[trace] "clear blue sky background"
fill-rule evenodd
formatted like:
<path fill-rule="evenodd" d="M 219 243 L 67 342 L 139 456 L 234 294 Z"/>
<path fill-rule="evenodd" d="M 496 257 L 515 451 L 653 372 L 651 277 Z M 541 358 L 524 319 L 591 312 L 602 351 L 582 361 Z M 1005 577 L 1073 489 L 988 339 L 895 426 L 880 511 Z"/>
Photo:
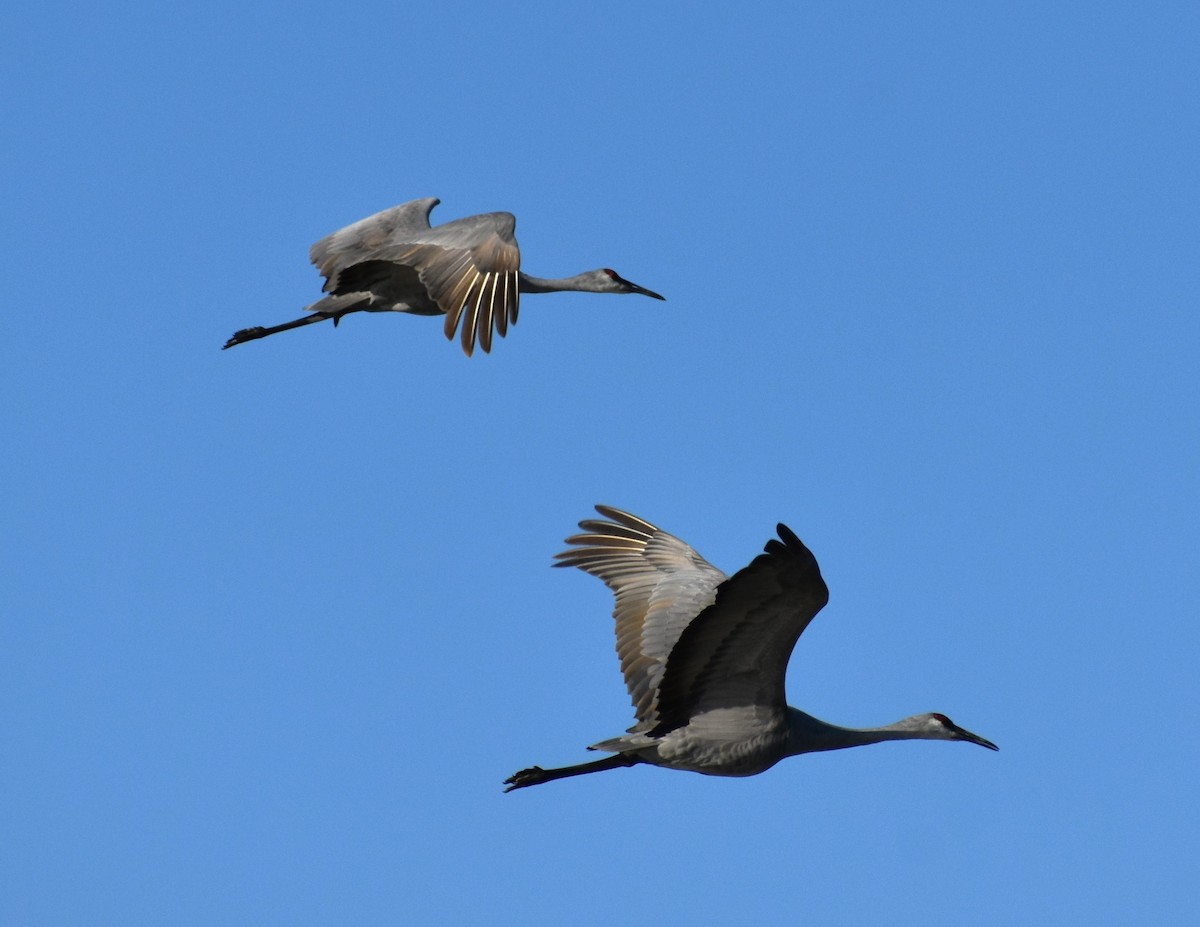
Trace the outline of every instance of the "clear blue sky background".
<path fill-rule="evenodd" d="M 4 434 L 0 595 L 0 921 L 7 924 L 1078 924 L 1191 923 L 1197 916 L 1197 566 L 1200 14 L 1194 4 L 414 4 L 122 3 L 105 10 L 49 1 L 0 13 L 5 331 L 0 350 Z M 551 556 L 595 501 L 626 507 L 681 535 L 727 572 L 746 564 L 783 520 L 815 550 L 833 594 L 790 664 L 790 701 L 831 722 L 867 726 L 937 709 L 1002 747 L 901 743 L 793 759 L 754 779 L 726 780 L 638 767 L 502 795 L 501 780 L 521 766 L 571 764 L 632 720 L 614 656 L 608 591 L 583 573 L 548 570 Z M 221 352 L 235 328 L 291 320 L 320 290 L 306 251 L 315 239 L 376 210 L 429 194 L 443 198 L 436 220 L 500 209 L 516 213 L 526 270 L 549 277 L 607 265 L 668 297 L 531 296 L 506 341 L 468 361 L 431 318 L 360 315 Z"/>

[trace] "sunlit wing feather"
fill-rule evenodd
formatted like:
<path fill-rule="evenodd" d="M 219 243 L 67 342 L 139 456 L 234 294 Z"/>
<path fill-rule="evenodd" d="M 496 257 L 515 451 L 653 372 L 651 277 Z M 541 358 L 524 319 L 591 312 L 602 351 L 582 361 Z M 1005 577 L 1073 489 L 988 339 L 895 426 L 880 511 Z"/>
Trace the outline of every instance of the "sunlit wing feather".
<path fill-rule="evenodd" d="M 514 235 L 515 219 L 510 213 L 490 213 L 454 221 L 424 232 L 396 255 L 396 260 L 417 268 L 430 297 L 446 315 L 444 330 L 448 338 L 453 338 L 461 321 L 463 350 L 470 355 L 477 340 L 485 352 L 490 350 L 493 330 L 503 336 L 507 332 L 507 324 L 497 323 L 502 312 L 508 322 L 515 320 L 519 298 L 518 280 L 520 253 Z M 501 293 L 504 304 L 495 302 Z"/>
<path fill-rule="evenodd" d="M 678 538 L 637 517 L 617 509 L 598 505 L 595 509 L 608 520 L 591 519 L 580 522 L 582 532 L 566 539 L 572 547 L 556 556 L 556 566 L 574 566 L 601 579 L 615 595 L 616 647 L 623 673 L 639 724 L 633 729 L 646 729 L 658 723 L 658 691 L 668 657 L 689 622 L 713 601 L 716 589 L 727 577 Z"/>

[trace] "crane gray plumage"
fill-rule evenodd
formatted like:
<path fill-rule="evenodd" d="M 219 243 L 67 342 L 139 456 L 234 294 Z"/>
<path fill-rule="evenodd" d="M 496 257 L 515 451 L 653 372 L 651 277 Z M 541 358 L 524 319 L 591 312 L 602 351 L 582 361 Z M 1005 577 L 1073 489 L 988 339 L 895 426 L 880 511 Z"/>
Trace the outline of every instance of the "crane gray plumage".
<path fill-rule="evenodd" d="M 588 748 L 615 754 L 602 760 L 558 769 L 527 768 L 506 780 L 507 791 L 570 776 L 643 763 L 724 776 L 743 776 L 759 773 L 787 756 L 896 739 L 966 740 L 996 750 L 995 744 L 957 726 L 942 714 L 917 715 L 881 728 L 853 729 L 831 725 L 786 705 L 785 672 L 796 641 L 828 600 L 828 590 L 812 552 L 784 525 L 778 525 L 778 534 L 750 564 L 729 578 L 682 540 L 629 513 L 607 506 L 595 507 L 604 518 L 580 521 L 582 532 L 566 539 L 571 547 L 556 556 L 555 566 L 574 566 L 601 579 L 614 592 L 617 651 L 637 721 L 626 733 Z"/>
<path fill-rule="evenodd" d="M 538 278 L 520 271 L 520 252 L 515 236 L 515 216 L 504 211 L 460 218 L 433 228 L 428 217 L 440 200 L 430 197 L 405 203 L 361 220 L 318 241 L 310 250 L 310 259 L 325 278 L 323 290 L 328 295 L 304 309 L 309 315 L 279 326 L 246 328 L 235 333 L 223 348 L 330 318 L 336 325 L 344 315 L 357 311 L 393 311 L 421 315 L 445 315 L 444 334 L 452 340 L 461 323 L 461 345 L 469 357 L 477 342 L 485 353 L 491 350 L 493 332 L 505 337 L 509 326 L 517 321 L 521 293 L 568 291 L 638 293 L 662 300 L 660 295 L 621 278 L 615 271 L 605 268 L 557 279 Z"/>

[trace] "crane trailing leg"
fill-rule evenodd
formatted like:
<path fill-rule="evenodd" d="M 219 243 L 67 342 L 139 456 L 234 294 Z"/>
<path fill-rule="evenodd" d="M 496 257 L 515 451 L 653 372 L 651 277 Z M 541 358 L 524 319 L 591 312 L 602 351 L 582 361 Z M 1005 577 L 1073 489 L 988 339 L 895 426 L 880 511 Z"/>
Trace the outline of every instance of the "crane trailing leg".
<path fill-rule="evenodd" d="M 637 765 L 643 761 L 634 756 L 618 753 L 600 760 L 556 769 L 546 769 L 536 766 L 519 771 L 504 782 L 508 787 L 505 792 L 540 784 L 557 779 L 587 774 L 623 767 Z"/>
<path fill-rule="evenodd" d="M 223 350 L 248 341 L 262 338 L 280 332 L 331 319 L 336 328 L 341 318 L 351 310 L 345 310 L 337 313 L 317 312 L 290 322 L 270 327 L 256 326 L 237 331 L 223 346 Z"/>
<path fill-rule="evenodd" d="M 331 316 L 320 313 L 316 313 L 281 325 L 270 327 L 256 326 L 237 331 L 223 346 L 223 350 L 248 341 L 258 339 L 273 334 L 332 318 L 336 327 L 341 316 Z"/>

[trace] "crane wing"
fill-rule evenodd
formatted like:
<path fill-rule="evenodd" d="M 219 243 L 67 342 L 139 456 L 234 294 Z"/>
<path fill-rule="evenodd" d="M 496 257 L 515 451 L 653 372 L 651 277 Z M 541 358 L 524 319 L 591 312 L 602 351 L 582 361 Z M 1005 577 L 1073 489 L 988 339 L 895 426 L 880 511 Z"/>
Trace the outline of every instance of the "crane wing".
<path fill-rule="evenodd" d="M 785 678 L 787 665 L 796 642 L 812 619 L 828 601 L 828 590 L 812 552 L 782 523 L 778 526 L 779 540 L 769 540 L 761 554 L 717 588 L 714 601 L 684 629 L 670 654 L 658 693 L 658 724 L 651 733 L 657 737 L 685 724 L 697 714 L 715 709 L 739 706 L 758 706 L 781 711 L 786 707 Z"/>
<path fill-rule="evenodd" d="M 394 260 L 397 250 L 412 241 L 414 236 L 430 230 L 429 214 L 440 201 L 435 196 L 411 201 L 374 214 L 337 231 L 315 243 L 310 250 L 310 259 L 326 279 L 323 292 L 335 292 L 340 289 L 340 273 L 353 265 L 372 260 Z"/>
<path fill-rule="evenodd" d="M 503 338 L 510 323 L 516 323 L 519 309 L 519 280 L 520 252 L 515 237 L 515 218 L 511 213 L 495 212 L 459 219 L 414 235 L 406 246 L 398 251 L 395 260 L 416 268 L 430 298 L 446 316 L 444 330 L 447 338 L 453 338 L 461 320 L 461 343 L 466 354 L 471 355 L 477 339 L 485 353 L 491 350 L 493 330 Z"/>
<path fill-rule="evenodd" d="M 574 566 L 601 579 L 615 595 L 616 647 L 625 680 L 639 724 L 630 730 L 648 729 L 659 723 L 659 688 L 669 656 L 691 621 L 713 602 L 717 590 L 727 577 L 682 540 L 631 514 L 608 506 L 596 505 L 596 510 L 607 520 L 589 519 L 579 523 L 584 532 L 566 539 L 572 547 L 556 555 L 556 567 Z"/>
<path fill-rule="evenodd" d="M 515 237 L 515 216 L 505 212 L 489 213 L 459 219 L 431 228 L 428 216 L 440 200 L 430 197 L 406 203 L 367 217 L 315 243 L 309 257 L 327 279 L 323 290 L 339 296 L 359 292 L 371 295 L 373 304 L 400 305 L 409 311 L 446 314 L 445 335 L 452 339 L 462 321 L 461 342 L 466 355 L 471 355 L 477 342 L 486 353 L 491 350 L 493 330 L 504 337 L 510 323 L 516 323 L 519 309 L 519 249 Z"/>

